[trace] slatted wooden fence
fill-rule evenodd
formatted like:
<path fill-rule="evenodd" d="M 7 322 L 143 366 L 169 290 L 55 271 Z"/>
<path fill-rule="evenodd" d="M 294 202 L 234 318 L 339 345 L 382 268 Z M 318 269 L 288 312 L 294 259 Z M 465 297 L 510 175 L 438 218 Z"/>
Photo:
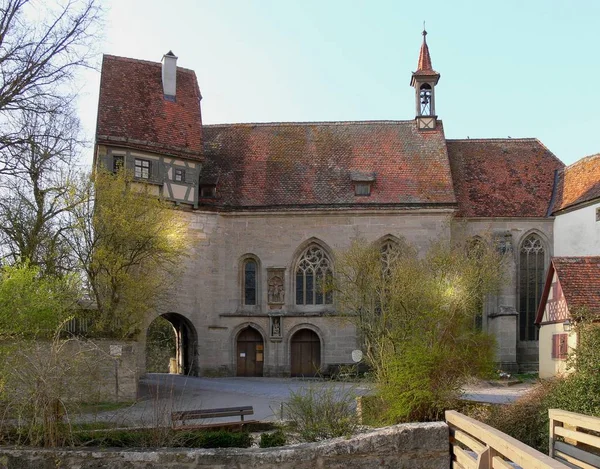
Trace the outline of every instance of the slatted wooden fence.
<path fill-rule="evenodd" d="M 455 411 L 446 411 L 445 415 L 447 423 L 450 429 L 450 439 L 452 458 L 452 469 L 512 469 L 516 468 L 531 469 L 566 469 L 570 467 L 560 462 L 489 426 Z"/>
<path fill-rule="evenodd" d="M 557 409 L 549 409 L 550 426 L 549 447 L 549 455 L 570 468 L 581 469 L 589 469 L 600 468 L 600 418 L 575 413 Z"/>

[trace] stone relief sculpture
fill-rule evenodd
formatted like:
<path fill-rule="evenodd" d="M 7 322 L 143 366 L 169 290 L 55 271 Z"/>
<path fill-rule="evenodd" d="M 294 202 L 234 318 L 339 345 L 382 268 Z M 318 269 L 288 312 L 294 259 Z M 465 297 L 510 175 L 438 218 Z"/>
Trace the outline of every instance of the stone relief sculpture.
<path fill-rule="evenodd" d="M 284 304 L 285 302 L 284 273 L 283 269 L 268 269 L 268 304 Z"/>
<path fill-rule="evenodd" d="M 281 318 L 277 316 L 271 318 L 272 324 L 271 331 L 271 335 L 274 337 L 281 337 Z"/>

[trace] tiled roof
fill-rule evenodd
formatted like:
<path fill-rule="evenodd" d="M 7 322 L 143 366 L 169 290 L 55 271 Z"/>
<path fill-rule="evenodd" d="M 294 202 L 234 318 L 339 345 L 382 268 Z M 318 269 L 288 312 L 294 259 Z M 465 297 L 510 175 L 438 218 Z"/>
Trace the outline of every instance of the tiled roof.
<path fill-rule="evenodd" d="M 420 51 L 418 62 L 417 71 L 413 73 L 413 76 L 435 76 L 440 75 L 433 69 L 430 54 L 426 40 L 427 31 L 423 31 L 423 40 Z"/>
<path fill-rule="evenodd" d="M 552 196 L 555 170 L 563 169 L 564 164 L 542 144 L 536 139 L 468 139 L 466 140 L 448 140 L 447 144 L 457 200 L 459 204 L 459 216 L 468 217 L 541 217 L 546 216 Z"/>
<path fill-rule="evenodd" d="M 160 63 L 104 55 L 102 68 L 96 137 L 97 144 L 112 144 L 166 154 L 196 159 L 201 159 L 202 150 L 200 102 L 201 97 L 195 73 L 191 70 L 177 67 L 177 79 L 176 102 L 165 99 L 163 93 Z"/>
<path fill-rule="evenodd" d="M 554 212 L 596 199 L 600 198 L 600 154 L 596 154 L 582 159 L 565 168 L 559 174 L 557 189 L 557 195 L 553 209 Z"/>
<path fill-rule="evenodd" d="M 586 308 L 592 313 L 600 316 L 600 257 L 596 256 L 589 256 L 585 257 L 552 257 L 550 269 L 547 275 L 544 293 L 537 312 L 536 323 L 540 323 L 543 318 L 543 314 L 554 272 L 556 272 L 558 279 L 570 313 L 573 314 L 579 308 Z"/>
<path fill-rule="evenodd" d="M 200 204 L 234 208 L 298 206 L 415 206 L 445 204 L 454 204 L 455 200 L 443 129 L 440 122 L 435 131 L 419 132 L 414 121 L 373 121 L 365 122 L 246 124 L 236 124 L 204 126 L 205 152 L 206 161 L 203 177 L 207 182 L 218 179 L 216 199 L 202 199 Z M 371 196 L 355 196 L 352 178 L 358 173 L 373 175 Z"/>

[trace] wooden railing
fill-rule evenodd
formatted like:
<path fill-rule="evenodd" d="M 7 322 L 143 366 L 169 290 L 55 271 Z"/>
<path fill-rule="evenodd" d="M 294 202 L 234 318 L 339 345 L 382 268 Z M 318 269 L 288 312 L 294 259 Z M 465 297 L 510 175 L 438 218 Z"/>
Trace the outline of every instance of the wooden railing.
<path fill-rule="evenodd" d="M 575 413 L 556 409 L 549 409 L 549 416 L 550 425 L 549 450 L 550 456 L 572 468 L 592 469 L 600 467 L 600 418 Z"/>
<path fill-rule="evenodd" d="M 445 415 L 450 431 L 450 436 L 452 463 L 452 469 L 512 469 L 519 467 L 526 469 L 567 469 L 574 466 L 569 466 L 562 463 L 489 426 L 455 411 L 446 411 Z"/>

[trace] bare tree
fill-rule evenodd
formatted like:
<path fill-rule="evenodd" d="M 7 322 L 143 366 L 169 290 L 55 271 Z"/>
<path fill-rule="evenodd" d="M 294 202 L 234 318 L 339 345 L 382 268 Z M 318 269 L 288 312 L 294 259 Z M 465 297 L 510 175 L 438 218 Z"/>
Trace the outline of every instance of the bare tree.
<path fill-rule="evenodd" d="M 70 267 L 71 257 L 62 237 L 63 231 L 68 228 L 67 212 L 82 202 L 81 195 L 75 188 L 77 176 L 76 162 L 80 151 L 79 122 L 68 109 L 64 112 L 52 112 L 41 114 L 30 112 L 23 112 L 19 141 L 12 144 L 8 149 L 17 164 L 19 171 L 11 175 L 0 175 L 2 186 L 0 193 L 0 255 L 10 263 L 26 260 L 42 268 L 43 272 L 56 274 Z"/>
<path fill-rule="evenodd" d="M 97 0 L 65 0 L 48 7 L 48 2 L 32 0 L 0 0 L 0 174 L 13 174 L 20 171 L 18 160 L 10 149 L 14 144 L 24 142 L 23 129 L 19 124 L 26 122 L 22 115 L 53 113 L 72 102 L 74 94 L 72 86 L 76 70 L 90 65 L 90 60 L 94 54 L 92 46 L 97 33 L 95 26 L 99 24 L 101 12 Z"/>

